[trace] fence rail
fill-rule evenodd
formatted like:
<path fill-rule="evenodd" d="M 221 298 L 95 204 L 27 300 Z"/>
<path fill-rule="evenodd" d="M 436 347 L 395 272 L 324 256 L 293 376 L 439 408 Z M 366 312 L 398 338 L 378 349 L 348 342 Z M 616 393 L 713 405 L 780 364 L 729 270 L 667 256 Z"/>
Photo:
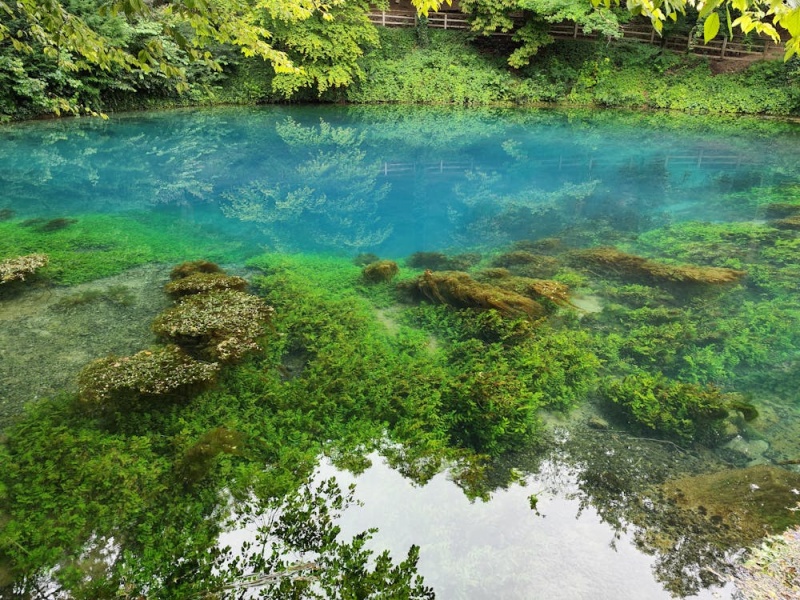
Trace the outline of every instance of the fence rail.
<path fill-rule="evenodd" d="M 691 154 L 671 154 L 651 160 L 644 165 L 661 165 L 665 168 L 682 166 L 692 168 L 739 167 L 743 165 L 761 165 L 759 158 L 746 154 L 701 150 Z M 556 170 L 585 168 L 589 172 L 599 167 L 625 167 L 640 164 L 635 158 L 623 158 L 604 156 L 570 155 L 560 155 L 548 157 L 531 157 L 526 163 L 529 168 L 533 166 Z M 454 161 L 443 160 L 428 162 L 380 162 L 379 174 L 385 177 L 402 176 L 420 173 L 427 175 L 450 175 L 474 170 L 481 167 L 470 161 Z"/>
<path fill-rule="evenodd" d="M 736 35 L 730 38 L 726 35 L 721 35 L 706 43 L 695 37 L 694 32 L 684 33 L 670 33 L 663 37 L 659 36 L 648 22 L 635 21 L 621 26 L 624 40 L 641 42 L 659 46 L 667 50 L 691 53 L 712 58 L 731 60 L 750 60 L 783 57 L 784 47 L 765 38 L 748 38 Z M 416 11 L 408 10 L 371 11 L 369 18 L 373 24 L 388 27 L 413 27 L 419 23 Z M 427 26 L 432 28 L 470 30 L 471 26 L 466 15 L 455 12 L 430 12 L 427 19 Z M 598 39 L 599 35 L 595 33 L 585 33 L 577 23 L 564 22 L 551 25 L 549 32 L 556 39 Z M 511 33 L 498 33 L 493 35 L 507 36 Z"/>

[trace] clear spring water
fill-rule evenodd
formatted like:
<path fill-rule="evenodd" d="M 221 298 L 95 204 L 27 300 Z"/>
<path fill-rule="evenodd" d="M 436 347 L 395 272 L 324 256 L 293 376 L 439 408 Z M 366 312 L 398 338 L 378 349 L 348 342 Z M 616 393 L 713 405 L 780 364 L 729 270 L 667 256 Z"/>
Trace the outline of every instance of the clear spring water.
<path fill-rule="evenodd" d="M 584 241 L 601 230 L 604 244 L 683 221 L 759 223 L 763 220 L 759 191 L 800 182 L 795 158 L 800 126 L 687 118 L 676 128 L 669 117 L 606 113 L 405 108 L 282 107 L 278 108 L 191 110 L 115 117 L 109 120 L 72 120 L 14 125 L 0 130 L 0 209 L 11 209 L 16 220 L 152 213 L 159 216 L 157 235 L 167 241 L 187 233 L 236 243 L 217 252 L 215 260 L 234 264 L 264 251 L 323 253 L 349 257 L 366 251 L 398 261 L 416 251 L 494 252 L 516 241 L 558 236 Z M 345 514 L 344 531 L 379 526 L 376 544 L 401 553 L 411 542 L 422 545 L 420 570 L 444 598 L 667 598 L 664 581 L 669 579 L 669 549 L 654 557 L 640 552 L 635 534 L 613 516 L 613 502 L 581 491 L 582 467 L 592 452 L 571 450 L 535 467 L 526 485 L 498 490 L 489 502 L 469 502 L 444 473 L 422 488 L 410 485 L 375 457 L 373 468 L 355 479 L 366 506 Z M 17 364 L 0 379 L 0 393 L 9 396 L 27 365 Z M 60 325 L 51 321 L 36 324 L 42 349 Z M 71 369 L 111 350 L 98 348 L 72 356 Z M 10 365 L 12 338 L 2 337 L 1 356 Z M 540 500 L 538 517 L 531 514 L 528 498 L 533 488 Z M 728 589 L 699 591 L 703 597 L 729 596 Z M 15 308 L 14 321 L 36 318 Z M 763 446 L 757 446 L 755 459 L 767 460 Z M 669 453 L 669 448 L 655 443 L 653 453 Z M 633 455 L 641 449 L 616 440 Z M 135 345 L 147 333 L 129 333 Z M 784 409 L 798 400 L 784 394 Z M 12 316 L 1 322 L 11 332 Z M 621 451 L 610 443 L 606 454 Z"/>
<path fill-rule="evenodd" d="M 174 220 L 205 224 L 257 249 L 337 253 L 373 252 L 386 257 L 402 257 L 416 251 L 491 248 L 515 240 L 548 236 L 581 219 L 603 219 L 621 231 L 642 230 L 667 220 L 743 218 L 720 211 L 720 200 L 727 194 L 794 178 L 796 134 L 731 136 L 732 123 L 725 122 L 726 135 L 717 133 L 714 120 L 686 121 L 686 130 L 658 126 L 642 115 L 597 119 L 590 113 L 467 111 L 396 108 L 296 108 L 200 110 L 138 115 L 111 119 L 62 121 L 5 127 L 0 133 L 0 207 L 12 208 L 23 218 L 150 210 L 167 212 Z"/>

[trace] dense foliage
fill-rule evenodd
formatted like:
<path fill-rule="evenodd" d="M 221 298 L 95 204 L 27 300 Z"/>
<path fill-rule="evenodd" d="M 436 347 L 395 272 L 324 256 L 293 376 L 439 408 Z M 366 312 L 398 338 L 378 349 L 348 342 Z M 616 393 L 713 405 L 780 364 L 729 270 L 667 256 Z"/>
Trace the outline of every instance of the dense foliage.
<path fill-rule="evenodd" d="M 475 104 L 553 102 L 663 108 L 707 112 L 790 114 L 797 112 L 796 66 L 756 65 L 744 74 L 713 76 L 706 61 L 663 52 L 659 47 L 554 41 L 547 31 L 550 24 L 572 20 L 584 31 L 608 39 L 619 38 L 619 24 L 629 18 L 629 12 L 617 8 L 595 7 L 587 0 L 564 2 L 522 0 L 504 1 L 467 0 L 461 4 L 474 29 L 468 36 L 442 35 L 425 27 L 398 32 L 379 31 L 368 19 L 369 4 L 360 0 L 339 0 L 329 3 L 250 3 L 240 0 L 171 3 L 156 7 L 130 0 L 112 3 L 112 10 L 101 0 L 50 2 L 36 11 L 32 2 L 0 3 L 0 11 L 9 16 L 0 28 L 0 120 L 30 118 L 50 113 L 93 113 L 143 107 L 298 100 L 369 102 L 421 102 Z M 651 16 L 657 27 L 668 14 L 680 15 L 688 3 L 690 11 L 678 20 L 684 30 L 711 21 L 719 2 L 707 2 L 696 10 L 693 2 L 675 3 L 659 8 L 636 2 L 633 8 Z M 734 2 L 731 11 L 720 13 L 736 26 L 772 35 L 772 25 L 752 19 L 751 2 Z M 779 24 L 794 36 L 792 16 L 771 5 L 779 15 Z M 491 33 L 513 31 L 513 40 L 486 37 Z M 418 2 L 421 11 L 437 8 L 437 3 Z M 790 55 L 798 38 L 793 36 L 788 46 Z"/>

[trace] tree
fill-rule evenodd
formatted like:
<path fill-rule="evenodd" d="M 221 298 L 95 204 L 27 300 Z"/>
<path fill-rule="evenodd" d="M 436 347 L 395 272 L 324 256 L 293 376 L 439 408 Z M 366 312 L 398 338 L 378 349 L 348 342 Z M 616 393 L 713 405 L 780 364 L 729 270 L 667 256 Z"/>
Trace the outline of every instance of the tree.
<path fill-rule="evenodd" d="M 473 29 L 484 34 L 513 31 L 513 39 L 520 44 L 509 57 L 508 62 L 511 67 L 520 68 L 528 64 L 532 56 L 538 52 L 539 48 L 552 42 L 553 38 L 549 33 L 550 24 L 565 21 L 572 21 L 581 27 L 585 33 L 598 32 L 608 37 L 617 37 L 621 35 L 616 17 L 610 9 L 603 6 L 593 6 L 584 0 L 462 0 L 461 5 L 463 11 L 471 15 Z"/>
<path fill-rule="evenodd" d="M 730 35 L 735 27 L 746 33 L 754 31 L 767 36 L 779 43 L 785 40 L 787 60 L 800 52 L 800 4 L 794 0 L 627 0 L 627 6 L 635 14 L 640 14 L 648 17 L 657 31 L 661 32 L 667 19 L 676 20 L 678 16 L 685 13 L 687 7 L 694 7 L 699 13 L 699 18 L 704 20 L 704 36 L 707 41 L 716 36 L 722 24 L 722 13 Z M 620 0 L 591 0 L 593 5 L 609 7 L 620 4 Z"/>
<path fill-rule="evenodd" d="M 187 89 L 187 65 L 200 62 L 213 69 L 221 69 L 210 49 L 215 45 L 237 46 L 247 56 L 258 56 L 271 63 L 277 73 L 300 73 L 302 69 L 294 65 L 286 53 L 273 47 L 270 41 L 272 33 L 262 25 L 261 15 L 264 11 L 288 21 L 301 21 L 315 14 L 324 14 L 344 0 L 319 1 L 311 0 L 177 0 L 170 2 L 159 0 L 0 0 L 0 81 L 19 90 L 21 96 L 36 97 L 38 108 L 56 112 L 94 112 L 73 89 L 80 86 L 79 78 L 89 73 L 133 72 L 142 78 L 153 74 L 168 82 L 179 91 Z M 71 85 L 50 85 L 37 75 L 41 70 L 49 75 L 53 72 Z M 31 60 L 52 62 L 40 68 L 35 64 L 31 74 Z M 145 35 L 132 36 L 133 30 Z"/>

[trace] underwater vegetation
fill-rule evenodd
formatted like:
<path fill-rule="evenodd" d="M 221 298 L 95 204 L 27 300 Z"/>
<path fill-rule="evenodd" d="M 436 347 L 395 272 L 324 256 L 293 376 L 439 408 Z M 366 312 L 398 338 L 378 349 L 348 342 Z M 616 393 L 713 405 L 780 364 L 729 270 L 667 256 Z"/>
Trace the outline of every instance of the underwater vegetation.
<path fill-rule="evenodd" d="M 728 398 L 715 387 L 671 381 L 661 374 L 638 373 L 619 379 L 608 379 L 599 390 L 600 400 L 614 412 L 626 419 L 628 423 L 645 431 L 654 432 L 689 442 L 696 440 L 712 444 L 718 439 L 723 421 L 728 415 Z"/>
<path fill-rule="evenodd" d="M 6 221 L 12 219 L 16 213 L 13 209 L 9 208 L 0 209 L 0 221 Z"/>
<path fill-rule="evenodd" d="M 61 285 L 75 285 L 118 274 L 133 267 L 153 263 L 176 263 L 183 260 L 205 257 L 224 262 L 243 258 L 240 242 L 205 232 L 200 226 L 182 224 L 179 235 L 173 235 L 175 224 L 164 215 L 130 213 L 123 215 L 102 215 L 88 214 L 66 227 L 44 232 L 34 227 L 20 227 L 17 221 L 0 221 L 0 256 L 15 256 L 33 253 L 47 254 L 50 262 L 41 272 L 51 282 Z"/>
<path fill-rule="evenodd" d="M 170 272 L 170 280 L 179 280 L 197 274 L 224 274 L 224 270 L 216 263 L 205 260 L 198 260 L 194 261 L 187 261 L 175 266 Z"/>
<path fill-rule="evenodd" d="M 542 305 L 528 297 L 513 291 L 478 282 L 466 273 L 453 271 L 435 272 L 427 270 L 414 281 L 403 285 L 403 289 L 408 290 L 413 297 L 458 308 L 470 308 L 493 309 L 509 316 L 525 315 L 532 319 L 539 318 L 547 312 Z"/>
<path fill-rule="evenodd" d="M 167 310 L 153 321 L 153 330 L 160 338 L 177 344 L 191 353 L 204 359 L 226 362 L 239 360 L 249 353 L 257 351 L 261 348 L 257 340 L 264 335 L 264 328 L 273 315 L 273 310 L 258 297 L 232 289 L 217 290 L 183 296 L 174 307 Z"/>
<path fill-rule="evenodd" d="M 179 298 L 175 306 L 166 310 L 154 320 L 152 326 L 155 333 L 169 343 L 162 348 L 142 351 L 130 357 L 112 356 L 97 360 L 84 367 L 79 376 L 79 396 L 84 403 L 98 405 L 131 400 L 141 396 L 164 396 L 185 394 L 196 389 L 198 384 L 207 384 L 214 380 L 220 369 L 220 363 L 236 361 L 251 353 L 259 351 L 263 348 L 258 342 L 274 311 L 260 299 L 237 290 L 206 285 L 206 278 L 211 277 L 216 282 L 228 280 L 231 286 L 246 286 L 246 279 L 226 276 L 219 267 L 206 261 L 189 265 L 185 263 L 173 270 L 173 274 L 182 276 L 166 286 L 166 290 Z M 180 293 L 169 286 L 188 281 L 190 285 L 179 289 Z M 196 284 L 199 277 L 203 285 Z"/>
<path fill-rule="evenodd" d="M 737 281 L 746 275 L 744 271 L 727 268 L 690 265 L 669 265 L 623 252 L 611 247 L 602 247 L 575 251 L 570 254 L 575 265 L 599 269 L 605 272 L 622 277 L 637 279 L 649 279 L 654 281 L 667 283 L 715 285 L 732 283 Z"/>
<path fill-rule="evenodd" d="M 396 262 L 389 260 L 381 260 L 367 264 L 363 269 L 362 273 L 364 280 L 371 283 L 389 282 L 398 274 L 399 268 Z"/>
<path fill-rule="evenodd" d="M 45 254 L 31 254 L 7 259 L 0 262 L 0 284 L 7 283 L 13 281 L 24 281 L 26 277 L 34 274 L 41 268 L 47 266 L 50 258 Z"/>
<path fill-rule="evenodd" d="M 550 277 L 557 273 L 562 266 L 561 262 L 558 258 L 544 254 L 539 254 L 523 249 L 517 249 L 497 256 L 491 260 L 491 265 L 495 267 L 505 268 L 517 275 L 531 277 Z"/>

